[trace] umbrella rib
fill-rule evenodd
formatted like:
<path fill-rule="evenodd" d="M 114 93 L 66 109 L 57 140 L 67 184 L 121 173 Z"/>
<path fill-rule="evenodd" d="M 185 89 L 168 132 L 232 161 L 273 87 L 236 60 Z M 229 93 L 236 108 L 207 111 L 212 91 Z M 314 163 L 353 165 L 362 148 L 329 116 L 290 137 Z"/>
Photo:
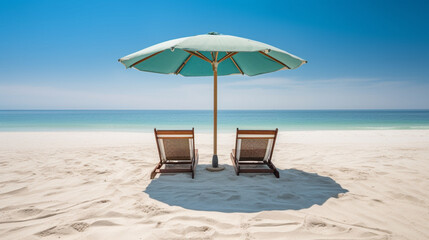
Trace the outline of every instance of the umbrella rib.
<path fill-rule="evenodd" d="M 203 57 L 204 60 L 210 62 L 210 63 L 214 62 L 212 61 L 208 58 L 198 51 L 195 52 L 200 55 L 202 57 Z"/>
<path fill-rule="evenodd" d="M 139 64 L 144 61 L 160 53 L 164 51 L 165 50 L 161 51 L 160 51 L 153 54 L 134 63 L 131 65 L 130 64 L 130 68 L 135 66 L 135 65 Z"/>
<path fill-rule="evenodd" d="M 180 73 L 180 72 L 190 59 L 192 56 L 190 53 L 189 55 L 186 59 L 181 65 L 175 72 L 176 75 Z"/>
<path fill-rule="evenodd" d="M 289 69 L 291 68 L 285 64 L 277 59 L 269 55 L 262 51 L 260 51 L 258 52 L 265 56 L 280 64 L 286 68 Z"/>
<path fill-rule="evenodd" d="M 228 53 L 222 58 L 217 62 L 220 63 L 228 58 L 232 57 L 233 56 L 239 52 L 231 52 L 229 53 Z"/>
<path fill-rule="evenodd" d="M 243 72 L 236 62 L 232 56 L 231 59 L 232 61 L 236 67 L 240 72 L 243 76 L 244 74 Z"/>
<path fill-rule="evenodd" d="M 206 57 L 200 53 L 198 51 L 194 52 L 187 50 L 183 49 L 184 51 L 197 57 L 201 59 L 210 63 L 212 63 L 212 61 L 211 61 Z"/>

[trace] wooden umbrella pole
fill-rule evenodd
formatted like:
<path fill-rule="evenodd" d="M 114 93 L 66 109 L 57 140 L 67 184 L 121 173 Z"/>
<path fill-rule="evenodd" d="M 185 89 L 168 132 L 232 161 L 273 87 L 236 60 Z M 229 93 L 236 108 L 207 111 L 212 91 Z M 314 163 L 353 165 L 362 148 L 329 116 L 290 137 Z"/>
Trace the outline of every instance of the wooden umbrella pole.
<path fill-rule="evenodd" d="M 214 99 L 213 108 L 213 117 L 214 121 L 213 126 L 213 150 L 212 165 L 213 166 L 205 168 L 209 171 L 215 172 L 224 170 L 225 168 L 221 166 L 218 165 L 217 146 L 217 79 L 218 71 L 217 73 L 219 61 L 217 60 L 218 56 L 218 52 L 211 52 L 212 57 L 212 61 L 211 62 L 213 71 L 214 81 L 213 80 L 214 88 L 214 92 L 213 101 Z"/>
<path fill-rule="evenodd" d="M 217 155 L 217 68 L 218 62 L 214 62 L 213 64 L 214 80 L 214 130 L 214 135 L 213 142 L 214 146 L 213 151 L 213 155 Z"/>

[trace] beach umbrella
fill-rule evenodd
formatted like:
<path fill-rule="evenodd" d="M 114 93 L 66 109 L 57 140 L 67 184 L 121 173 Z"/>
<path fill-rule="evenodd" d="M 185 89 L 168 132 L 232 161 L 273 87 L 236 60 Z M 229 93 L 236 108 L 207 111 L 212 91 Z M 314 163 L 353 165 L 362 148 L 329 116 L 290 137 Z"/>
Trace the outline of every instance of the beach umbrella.
<path fill-rule="evenodd" d="M 215 32 L 211 32 L 207 34 L 175 39 L 157 44 L 144 49 L 121 58 L 118 61 L 125 65 L 126 68 L 133 68 L 143 71 L 156 73 L 182 75 L 183 76 L 214 76 L 214 104 L 213 151 L 212 166 L 216 169 L 218 163 L 217 152 L 217 76 L 223 76 L 237 74 L 253 76 L 285 69 L 295 69 L 308 62 L 287 52 L 267 44 L 252 40 L 228 35 L 223 35 Z"/>

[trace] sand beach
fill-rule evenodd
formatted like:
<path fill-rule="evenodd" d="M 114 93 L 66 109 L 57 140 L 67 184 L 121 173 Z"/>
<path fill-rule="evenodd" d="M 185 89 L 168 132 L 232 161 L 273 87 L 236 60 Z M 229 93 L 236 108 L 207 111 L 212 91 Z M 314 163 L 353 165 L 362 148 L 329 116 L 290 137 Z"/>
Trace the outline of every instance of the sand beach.
<path fill-rule="evenodd" d="M 150 172 L 158 161 L 158 157 L 153 134 L 130 132 L 0 132 L 0 239 L 414 239 L 429 239 L 429 130 L 389 130 L 339 131 L 287 131 L 280 132 L 273 159 L 280 172 L 279 180 L 269 174 L 242 174 L 236 177 L 229 159 L 229 154 L 234 145 L 235 134 L 223 133 L 219 135 L 219 162 L 227 168 L 218 174 L 204 170 L 211 160 L 212 134 L 196 133 L 196 145 L 201 155 L 195 178 L 191 179 L 190 174 L 159 175 L 153 180 L 148 179 Z"/>

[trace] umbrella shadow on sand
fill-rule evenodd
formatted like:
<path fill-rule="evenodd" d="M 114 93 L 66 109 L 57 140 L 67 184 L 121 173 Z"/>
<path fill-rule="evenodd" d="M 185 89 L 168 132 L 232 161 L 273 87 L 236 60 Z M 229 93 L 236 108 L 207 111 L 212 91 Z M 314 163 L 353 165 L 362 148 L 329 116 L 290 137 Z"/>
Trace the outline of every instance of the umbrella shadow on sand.
<path fill-rule="evenodd" d="M 220 172 L 209 172 L 205 170 L 206 165 L 198 165 L 194 180 L 187 173 L 176 174 L 162 174 L 151 182 L 144 191 L 152 198 L 172 206 L 179 206 L 187 209 L 203 211 L 234 212 L 243 212 L 247 213 L 271 210 L 298 210 L 308 208 L 315 204 L 321 205 L 329 199 L 338 197 L 338 194 L 348 192 L 348 190 L 343 188 L 331 178 L 295 169 L 291 169 L 279 170 L 280 174 L 279 180 L 272 174 L 243 174 L 236 176 L 233 168 L 229 165 L 224 165 L 225 170 Z"/>

